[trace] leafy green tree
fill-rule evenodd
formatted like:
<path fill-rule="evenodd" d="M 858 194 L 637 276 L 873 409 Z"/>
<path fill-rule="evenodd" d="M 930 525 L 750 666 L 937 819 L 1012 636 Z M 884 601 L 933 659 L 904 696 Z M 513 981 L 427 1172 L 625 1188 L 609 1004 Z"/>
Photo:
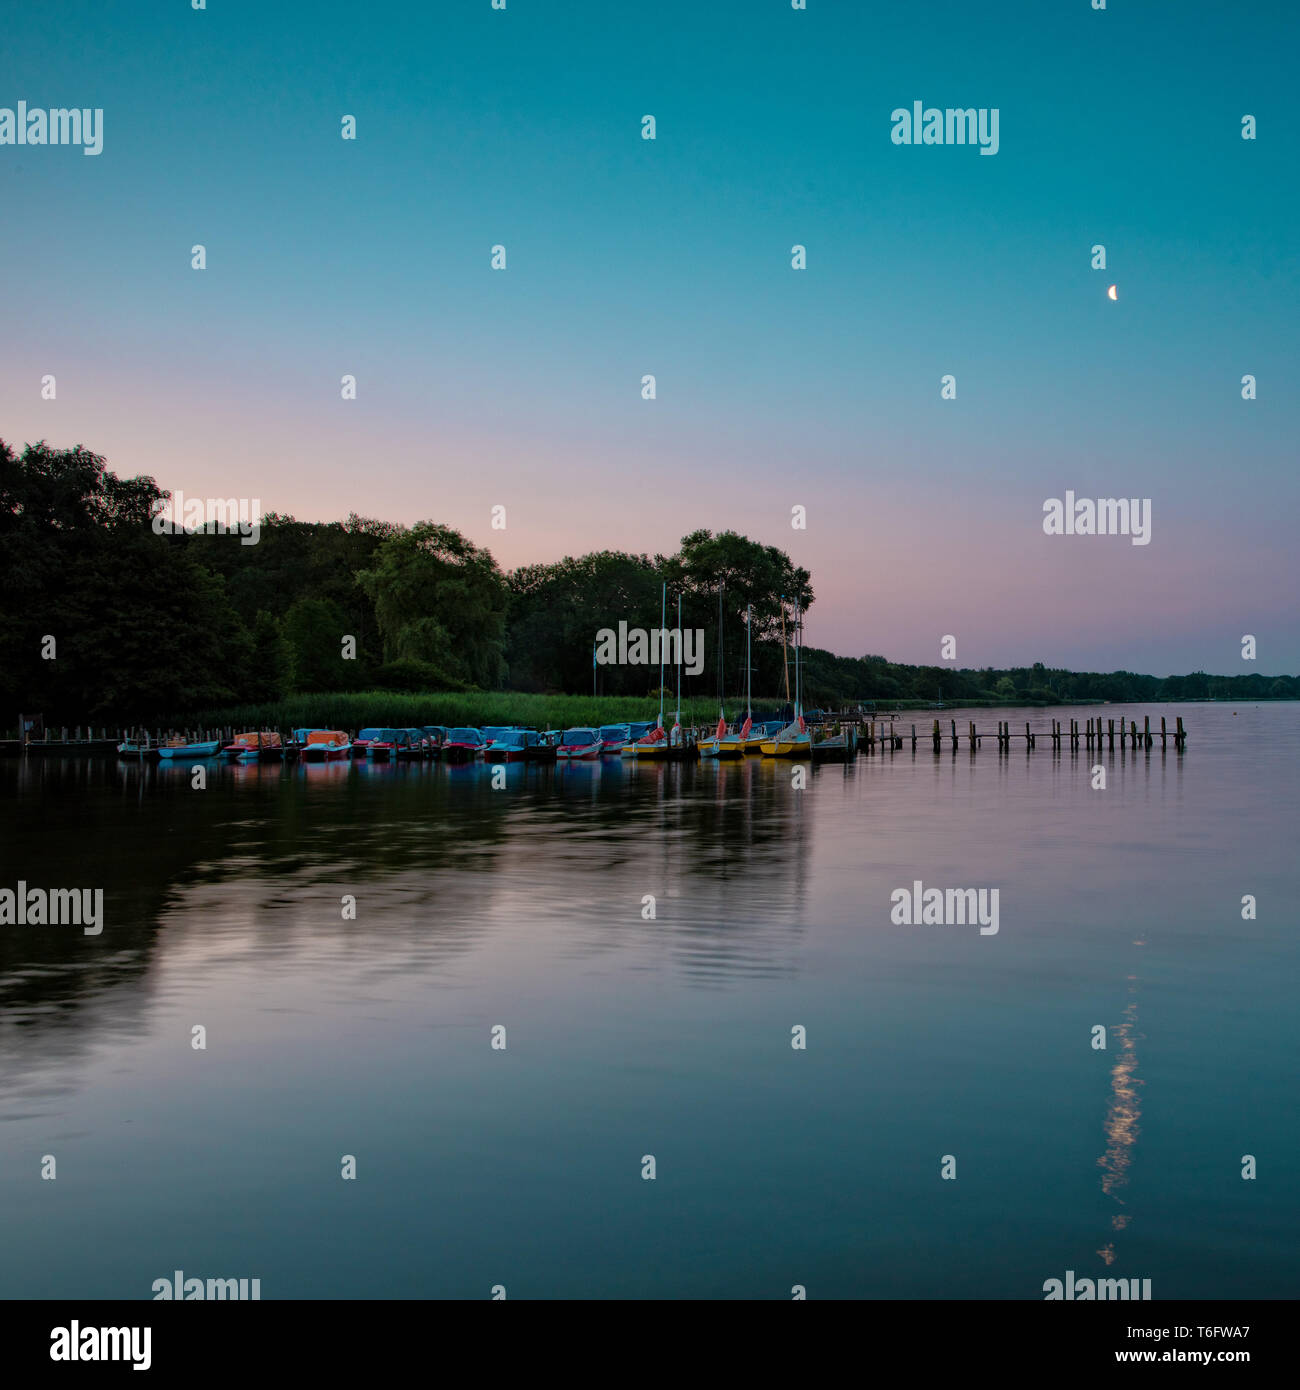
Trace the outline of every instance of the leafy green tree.
<path fill-rule="evenodd" d="M 0 613 L 0 696 L 9 706 L 42 711 L 49 722 L 132 721 L 237 695 L 249 652 L 221 581 L 149 529 L 151 517 L 169 496 L 149 478 L 119 479 L 106 468 L 104 459 L 82 448 L 52 450 L 43 441 L 25 447 L 21 457 L 0 440 L 0 587 L 6 598 Z M 55 660 L 43 659 L 44 638 L 54 638 Z"/>
<path fill-rule="evenodd" d="M 256 615 L 251 634 L 250 665 L 246 685 L 250 692 L 248 698 L 254 702 L 266 702 L 282 698 L 289 691 L 292 669 L 292 651 L 282 632 L 280 623 L 268 612 L 261 611 Z"/>
<path fill-rule="evenodd" d="M 631 627 L 658 628 L 661 618 L 661 565 L 644 556 L 605 551 L 517 569 L 509 577 L 511 603 L 507 654 L 512 686 L 533 691 L 591 691 L 593 646 L 600 629 L 616 630 L 621 620 Z M 651 677 L 657 686 L 658 670 L 604 665 L 598 670 L 601 694 L 645 694 Z"/>
<path fill-rule="evenodd" d="M 356 662 L 347 660 L 342 655 L 343 638 L 348 634 L 345 617 L 339 605 L 332 600 L 301 597 L 291 606 L 282 622 L 282 634 L 289 647 L 291 684 L 296 692 L 329 692 L 357 688 L 362 683 L 356 680 Z"/>
<path fill-rule="evenodd" d="M 414 660 L 432 663 L 456 678 L 485 687 L 498 686 L 504 674 L 504 647 L 508 589 L 494 558 L 450 527 L 426 521 L 388 536 L 378 548 L 372 566 L 356 574 L 357 582 L 373 602 L 386 661 Z"/>

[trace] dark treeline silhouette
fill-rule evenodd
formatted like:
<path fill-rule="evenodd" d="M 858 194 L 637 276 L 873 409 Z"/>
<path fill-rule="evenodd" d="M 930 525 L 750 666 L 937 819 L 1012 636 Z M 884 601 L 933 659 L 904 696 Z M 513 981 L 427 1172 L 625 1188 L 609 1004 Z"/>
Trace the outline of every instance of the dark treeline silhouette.
<path fill-rule="evenodd" d="M 351 515 L 345 522 L 313 523 L 271 513 L 261 519 L 257 544 L 245 544 L 238 533 L 156 533 L 153 523 L 170 497 L 151 477 L 117 478 L 100 457 L 82 448 L 56 450 L 39 441 L 17 453 L 0 439 L 0 726 L 22 711 L 43 713 L 48 722 L 129 724 L 305 692 L 513 690 L 580 694 L 593 691 L 593 645 L 600 629 L 659 627 L 663 583 L 670 593 L 668 627 L 676 624 L 676 596 L 681 594 L 684 627 L 704 629 L 705 672 L 692 683 L 694 690 L 716 690 L 721 655 L 729 708 L 745 685 L 745 614 L 749 608 L 753 630 L 752 684 L 757 699 L 783 696 L 782 626 L 791 641 L 796 599 L 803 612 L 815 601 L 809 575 L 780 550 L 731 532 L 695 531 L 669 557 L 600 552 L 502 572 L 489 552 L 432 520 L 407 527 Z M 1105 675 L 1032 668 L 969 670 L 898 665 L 875 655 L 851 659 L 808 647 L 804 653 L 806 707 L 884 700 L 1142 700 L 1300 696 L 1296 677 L 1194 675 L 1162 678 L 1119 672 Z M 594 672 L 599 694 L 641 696 L 658 689 L 658 668 L 601 664 Z"/>

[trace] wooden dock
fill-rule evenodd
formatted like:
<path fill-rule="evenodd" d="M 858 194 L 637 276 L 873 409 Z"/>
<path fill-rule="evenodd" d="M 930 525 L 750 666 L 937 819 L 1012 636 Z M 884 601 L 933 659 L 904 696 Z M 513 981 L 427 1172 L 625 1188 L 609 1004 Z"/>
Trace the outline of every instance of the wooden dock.
<path fill-rule="evenodd" d="M 894 720 L 868 720 L 858 737 L 858 751 L 866 754 L 903 749 L 909 739 L 913 752 L 920 744 L 929 743 L 937 754 L 948 746 L 954 752 L 964 743 L 973 754 L 986 738 L 994 742 L 999 751 L 1010 752 L 1013 741 L 1022 741 L 1027 752 L 1036 749 L 1040 738 L 1056 751 L 1067 746 L 1074 750 L 1114 750 L 1117 737 L 1120 750 L 1151 749 L 1157 741 L 1166 750 L 1171 739 L 1177 752 L 1185 751 L 1187 734 L 1181 717 L 1177 717 L 1174 729 L 1168 730 L 1165 717 L 1161 717 L 1158 731 L 1152 730 L 1150 716 L 1145 716 L 1141 730 L 1136 721 L 1110 718 L 1071 719 L 1067 728 L 1060 719 L 1051 719 L 1046 730 L 1034 730 L 1026 721 L 1023 733 L 1012 730 L 1010 721 L 997 721 L 996 731 L 980 730 L 969 720 L 965 731 L 960 731 L 955 720 L 947 720 L 948 730 L 942 729 L 940 720 L 934 719 L 929 733 L 919 733 L 916 723 L 910 724 L 910 734 L 899 731 Z"/>

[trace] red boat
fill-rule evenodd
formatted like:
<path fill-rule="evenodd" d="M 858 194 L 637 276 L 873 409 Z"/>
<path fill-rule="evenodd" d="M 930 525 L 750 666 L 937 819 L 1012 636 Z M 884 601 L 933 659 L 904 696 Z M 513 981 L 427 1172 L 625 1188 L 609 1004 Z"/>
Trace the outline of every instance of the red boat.
<path fill-rule="evenodd" d="M 478 728 L 450 728 L 442 747 L 443 760 L 450 762 L 464 762 L 473 760 L 484 755 L 486 745 Z"/>
<path fill-rule="evenodd" d="M 564 731 L 557 752 L 557 761 L 595 760 L 599 758 L 603 749 L 603 742 L 598 731 L 592 728 L 577 728 Z"/>

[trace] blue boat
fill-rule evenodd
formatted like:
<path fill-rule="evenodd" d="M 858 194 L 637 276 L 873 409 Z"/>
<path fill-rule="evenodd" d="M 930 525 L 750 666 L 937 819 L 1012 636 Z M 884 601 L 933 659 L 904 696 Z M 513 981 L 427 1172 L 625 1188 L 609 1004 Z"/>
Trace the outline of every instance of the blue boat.
<path fill-rule="evenodd" d="M 157 748 L 158 755 L 162 760 L 179 759 L 204 758 L 216 756 L 221 746 L 221 740 L 213 740 L 198 743 L 165 745 Z"/>

